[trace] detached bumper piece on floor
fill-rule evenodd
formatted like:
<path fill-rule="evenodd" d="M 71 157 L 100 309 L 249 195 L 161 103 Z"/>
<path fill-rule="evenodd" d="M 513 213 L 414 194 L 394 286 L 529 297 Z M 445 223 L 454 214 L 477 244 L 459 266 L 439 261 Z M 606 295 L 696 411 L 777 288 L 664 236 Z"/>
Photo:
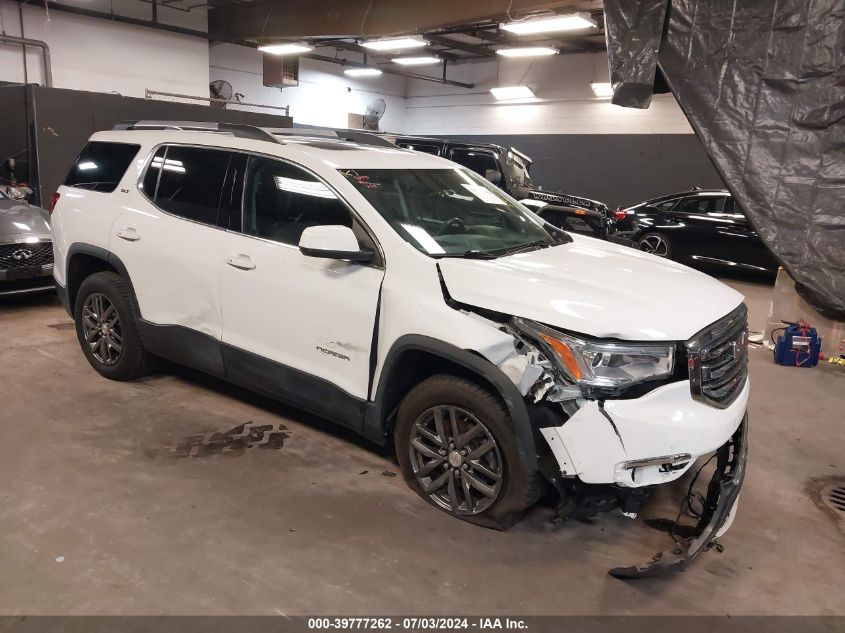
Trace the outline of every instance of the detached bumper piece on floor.
<path fill-rule="evenodd" d="M 693 536 L 683 539 L 675 549 L 659 553 L 648 563 L 611 569 L 608 574 L 621 579 L 633 579 L 658 575 L 674 570 L 683 570 L 700 554 L 710 548 L 723 528 L 729 525 L 744 478 L 747 455 L 747 426 L 748 420 L 747 414 L 730 440 L 718 450 L 716 455 L 717 465 L 708 485 L 703 511 L 699 520 L 693 529 Z"/>

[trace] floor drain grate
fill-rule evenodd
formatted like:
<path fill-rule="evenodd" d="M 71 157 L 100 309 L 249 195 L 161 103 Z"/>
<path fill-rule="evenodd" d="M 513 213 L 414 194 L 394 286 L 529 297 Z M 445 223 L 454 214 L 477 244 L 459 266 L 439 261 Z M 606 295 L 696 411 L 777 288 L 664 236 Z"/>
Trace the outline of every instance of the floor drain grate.
<path fill-rule="evenodd" d="M 845 485 L 833 485 L 824 491 L 823 499 L 835 510 L 845 513 Z"/>

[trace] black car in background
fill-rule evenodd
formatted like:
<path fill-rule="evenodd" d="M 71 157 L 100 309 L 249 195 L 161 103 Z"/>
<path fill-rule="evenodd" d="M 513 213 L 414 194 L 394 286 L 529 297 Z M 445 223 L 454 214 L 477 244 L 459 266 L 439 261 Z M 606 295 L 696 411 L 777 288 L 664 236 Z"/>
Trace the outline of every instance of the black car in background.
<path fill-rule="evenodd" d="M 660 197 L 617 211 L 615 215 L 618 231 L 630 236 L 640 250 L 681 262 L 694 267 L 707 268 L 737 269 L 762 273 L 776 273 L 778 264 L 727 190 L 692 190 Z"/>
<path fill-rule="evenodd" d="M 532 159 L 515 148 L 492 144 L 456 141 L 425 137 L 403 136 L 389 136 L 397 146 L 446 158 L 466 167 L 485 178 L 521 202 L 532 201 L 528 206 L 534 210 L 545 205 L 554 205 L 560 211 L 582 209 L 593 212 L 590 216 L 600 216 L 599 220 L 589 223 L 589 230 L 594 236 L 605 238 L 616 231 L 616 224 L 610 208 L 604 203 L 579 196 L 559 192 L 547 191 L 533 184 L 529 173 Z M 576 217 L 575 223 L 581 219 Z"/>

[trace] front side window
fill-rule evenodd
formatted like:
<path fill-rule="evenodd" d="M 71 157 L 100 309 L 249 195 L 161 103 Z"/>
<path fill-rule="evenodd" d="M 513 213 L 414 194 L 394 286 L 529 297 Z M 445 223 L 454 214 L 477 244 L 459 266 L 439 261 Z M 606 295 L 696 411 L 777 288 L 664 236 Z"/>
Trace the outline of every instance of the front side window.
<path fill-rule="evenodd" d="M 252 157 L 247 170 L 244 197 L 243 233 L 252 235 L 291 245 L 297 245 L 304 230 L 310 226 L 339 225 L 353 227 L 352 218 L 347 208 L 334 192 L 321 181 L 306 171 L 287 163 L 267 158 Z"/>
<path fill-rule="evenodd" d="M 457 169 L 341 169 L 341 173 L 403 238 L 424 253 L 435 256 L 497 256 L 518 249 L 555 243 L 555 238 L 543 229 L 541 220 L 485 180 L 466 170 Z"/>
<path fill-rule="evenodd" d="M 64 183 L 67 186 L 101 192 L 114 192 L 141 146 L 134 144 L 103 142 L 89 142 L 83 149 L 70 171 Z"/>
<path fill-rule="evenodd" d="M 221 197 L 231 154 L 222 150 L 177 146 L 168 146 L 159 149 L 153 157 L 144 177 L 142 188 L 147 195 L 159 208 L 173 215 L 208 225 L 217 225 L 221 201 Z"/>

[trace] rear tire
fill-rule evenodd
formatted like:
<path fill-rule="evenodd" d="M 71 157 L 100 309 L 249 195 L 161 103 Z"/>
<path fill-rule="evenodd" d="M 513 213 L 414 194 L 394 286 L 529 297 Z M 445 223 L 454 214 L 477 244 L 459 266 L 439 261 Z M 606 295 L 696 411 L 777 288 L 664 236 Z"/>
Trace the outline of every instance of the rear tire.
<path fill-rule="evenodd" d="M 98 272 L 86 278 L 82 283 L 76 296 L 74 314 L 77 336 L 82 350 L 92 367 L 103 376 L 111 380 L 128 381 L 142 376 L 150 371 L 154 358 L 147 352 L 142 344 L 127 286 L 120 276 L 112 272 Z"/>
<path fill-rule="evenodd" d="M 449 375 L 435 375 L 423 381 L 410 391 L 399 408 L 394 437 L 397 458 L 406 481 L 420 496 L 439 509 L 461 519 L 490 528 L 507 529 L 519 519 L 523 511 L 536 502 L 540 494 L 540 482 L 537 472 L 526 469 L 519 457 L 518 445 L 508 411 L 497 395 L 469 380 Z"/>
<path fill-rule="evenodd" d="M 662 258 L 671 259 L 672 255 L 672 249 L 666 236 L 662 234 L 654 232 L 650 232 L 642 236 L 637 242 L 637 249 Z"/>

